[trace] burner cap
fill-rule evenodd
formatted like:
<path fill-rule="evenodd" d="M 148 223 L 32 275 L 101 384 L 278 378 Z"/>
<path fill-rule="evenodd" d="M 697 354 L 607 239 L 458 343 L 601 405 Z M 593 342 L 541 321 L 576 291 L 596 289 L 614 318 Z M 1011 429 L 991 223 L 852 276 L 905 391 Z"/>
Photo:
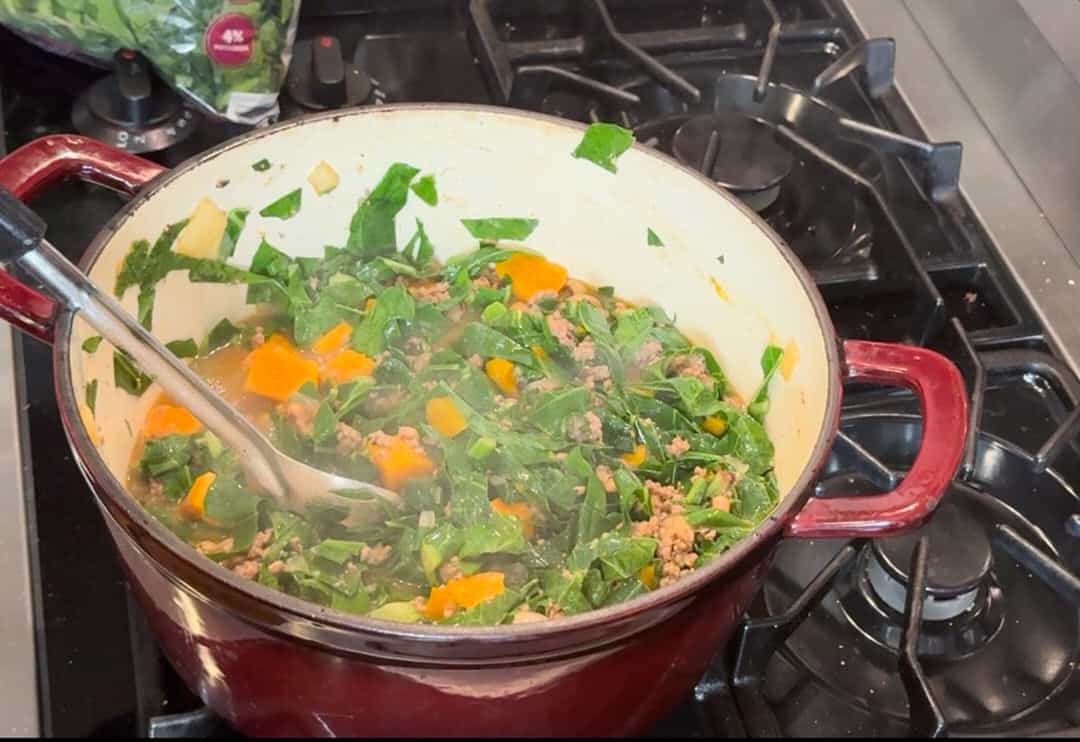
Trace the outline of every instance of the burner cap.
<path fill-rule="evenodd" d="M 792 169 L 794 156 L 777 141 L 772 127 L 760 120 L 735 112 L 721 112 L 692 117 L 676 131 L 672 141 L 672 149 L 677 158 L 686 165 L 707 171 L 706 156 L 713 160 L 710 176 L 719 184 L 743 196 L 778 189 L 780 182 Z M 715 155 L 711 153 L 709 144 L 715 132 L 717 141 Z M 763 208 L 767 203 L 756 208 Z"/>
<path fill-rule="evenodd" d="M 914 532 L 873 541 L 874 554 L 885 570 L 897 581 L 906 584 L 909 578 L 908 571 L 912 556 L 919 537 L 926 535 L 929 541 L 929 558 L 927 566 L 926 589 L 932 595 L 939 597 L 958 596 L 975 589 L 984 581 L 991 567 L 991 545 L 982 524 L 963 509 L 952 502 L 948 493 L 926 526 Z"/>

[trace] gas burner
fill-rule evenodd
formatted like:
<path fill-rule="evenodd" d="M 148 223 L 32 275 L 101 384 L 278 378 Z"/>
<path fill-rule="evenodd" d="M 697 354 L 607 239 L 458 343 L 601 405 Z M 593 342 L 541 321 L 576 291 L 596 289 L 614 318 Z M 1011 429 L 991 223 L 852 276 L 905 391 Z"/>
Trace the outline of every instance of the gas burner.
<path fill-rule="evenodd" d="M 137 51 L 122 48 L 114 56 L 114 70 L 112 74 L 100 79 L 88 90 L 77 98 L 72 113 L 72 121 L 77 131 L 122 149 L 137 153 L 155 152 L 167 149 L 188 139 L 201 120 L 201 116 L 186 106 L 179 96 L 154 76 L 146 59 Z"/>
<path fill-rule="evenodd" d="M 865 545 L 849 571 L 837 578 L 836 592 L 840 597 L 840 608 L 852 625 L 881 647 L 892 650 L 900 649 L 903 623 L 912 576 L 910 570 L 915 549 L 921 540 L 927 541 L 928 558 L 924 584 L 922 624 L 917 646 L 921 656 L 958 660 L 985 646 L 1002 629 L 1006 599 L 996 573 L 991 572 L 993 550 L 986 530 L 996 518 L 979 513 L 987 496 L 955 482 L 930 522 L 918 531 L 891 538 L 877 540 Z M 1038 539 L 1037 531 L 1027 535 Z"/>
<path fill-rule="evenodd" d="M 754 209 L 759 211 L 774 203 L 780 191 L 780 183 L 791 171 L 794 158 L 790 151 L 778 142 L 773 128 L 761 120 L 733 112 L 720 112 L 712 114 L 693 116 L 678 128 L 672 139 L 673 154 L 683 163 L 699 169 L 718 183 L 737 194 Z"/>
<path fill-rule="evenodd" d="M 1070 678 L 1079 652 L 1080 618 L 1069 594 L 1028 564 L 1039 562 L 1058 566 L 1071 547 L 1064 524 L 1077 507 L 1078 495 L 1052 469 L 1034 473 L 1030 454 L 986 433 L 975 437 L 972 483 L 954 482 L 931 520 L 914 534 L 846 545 L 829 541 L 786 541 L 779 549 L 761 600 L 768 616 L 782 615 L 816 581 L 824 592 L 773 660 L 793 667 L 827 691 L 850 701 L 853 709 L 900 724 L 909 718 L 910 686 L 896 669 L 904 644 L 908 605 L 907 586 L 915 581 L 924 586 L 920 625 L 911 645 L 923 661 L 927 686 L 951 732 L 973 733 L 1022 718 L 1045 705 Z M 921 434 L 919 418 L 907 414 L 859 414 L 844 419 L 841 438 L 828 464 L 817 496 L 867 493 L 889 488 L 891 478 L 911 464 Z M 765 685 L 765 694 L 771 705 L 783 709 L 783 690 Z M 921 541 L 925 550 L 923 562 L 911 557 Z M 825 584 L 816 580 L 831 567 L 831 576 Z M 1017 544 L 1034 555 L 1034 560 L 1013 548 Z M 918 580 L 909 572 L 921 563 Z"/>
<path fill-rule="evenodd" d="M 878 596 L 896 611 L 903 612 L 910 578 L 908 570 L 916 544 L 921 537 L 928 538 L 930 554 L 926 578 L 927 595 L 923 607 L 923 620 L 941 621 L 955 618 L 973 607 L 977 593 L 989 575 L 991 566 L 991 547 L 989 537 L 975 517 L 958 505 L 955 492 L 962 488 L 958 484 L 934 514 L 929 524 L 919 531 L 874 541 L 871 547 L 868 577 Z"/>

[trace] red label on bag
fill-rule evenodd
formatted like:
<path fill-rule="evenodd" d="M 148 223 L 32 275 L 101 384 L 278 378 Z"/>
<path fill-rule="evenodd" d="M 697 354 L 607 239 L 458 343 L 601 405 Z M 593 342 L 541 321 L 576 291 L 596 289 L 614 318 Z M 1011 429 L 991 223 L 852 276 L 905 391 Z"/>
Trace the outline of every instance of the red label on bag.
<path fill-rule="evenodd" d="M 236 13 L 229 13 L 218 17 L 211 23 L 206 32 L 204 42 L 206 53 L 213 63 L 225 66 L 238 66 L 246 63 L 251 59 L 256 30 L 252 21 L 248 16 Z"/>

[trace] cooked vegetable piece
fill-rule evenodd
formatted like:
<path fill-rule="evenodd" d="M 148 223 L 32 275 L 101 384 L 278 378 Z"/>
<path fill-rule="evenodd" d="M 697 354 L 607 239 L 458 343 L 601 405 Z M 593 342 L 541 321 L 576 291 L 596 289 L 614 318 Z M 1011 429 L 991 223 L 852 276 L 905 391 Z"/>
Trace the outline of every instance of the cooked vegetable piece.
<path fill-rule="evenodd" d="M 459 609 L 470 609 L 499 595 L 505 590 L 504 575 L 500 572 L 484 572 L 456 578 L 443 585 L 432 588 L 423 611 L 427 618 L 436 620 L 448 617 Z"/>
<path fill-rule="evenodd" d="M 395 219 L 399 211 L 404 207 L 407 197 L 409 184 L 418 171 L 415 167 L 402 163 L 394 163 L 380 181 L 358 208 L 351 220 L 346 248 L 361 257 L 370 258 L 394 253 L 397 249 Z"/>
<path fill-rule="evenodd" d="M 451 397 L 434 397 L 427 402 L 426 409 L 426 417 L 429 424 L 440 433 L 448 437 L 454 437 L 466 429 L 468 425 L 466 419 Z"/>
<path fill-rule="evenodd" d="M 311 349 L 315 352 L 321 355 L 332 355 L 346 346 L 352 333 L 352 326 L 346 322 L 341 321 L 312 344 Z"/>
<path fill-rule="evenodd" d="M 259 172 L 263 172 L 270 169 L 271 165 L 269 160 L 265 158 L 259 160 L 252 164 L 252 169 Z"/>
<path fill-rule="evenodd" d="M 191 520 L 201 520 L 205 518 L 205 502 L 207 495 L 217 476 L 214 472 L 208 472 L 202 474 L 195 479 L 190 489 L 179 505 L 179 511 L 182 516 Z"/>
<path fill-rule="evenodd" d="M 378 471 L 382 482 L 388 488 L 399 492 L 409 480 L 430 476 L 435 470 L 435 465 L 422 449 L 416 444 L 405 439 L 401 434 L 387 437 L 381 442 L 372 441 L 368 443 L 368 455 Z"/>
<path fill-rule="evenodd" d="M 316 362 L 303 358 L 285 337 L 279 333 L 274 335 L 265 343 L 249 353 L 243 364 L 248 368 L 244 384 L 245 391 L 283 402 L 299 390 L 306 382 L 318 383 L 318 366 Z"/>
<path fill-rule="evenodd" d="M 201 431 L 203 426 L 200 421 L 196 418 L 184 407 L 168 404 L 157 404 L 149 410 L 145 419 L 142 431 L 147 438 L 157 438 L 175 434 L 188 435 Z"/>
<path fill-rule="evenodd" d="M 565 268 L 542 257 L 523 253 L 516 253 L 508 259 L 496 264 L 495 271 L 500 277 L 509 276 L 512 282 L 513 293 L 515 297 L 523 301 L 528 301 L 541 292 L 558 292 L 566 284 L 567 272 Z"/>
<path fill-rule="evenodd" d="M 640 466 L 645 460 L 647 456 L 647 448 L 642 444 L 637 444 L 633 451 L 620 455 L 622 461 L 632 468 Z"/>
<path fill-rule="evenodd" d="M 531 540 L 535 534 L 534 521 L 534 511 L 527 503 L 506 503 L 500 498 L 494 498 L 491 502 L 492 509 L 498 513 L 515 517 L 521 524 L 522 532 L 525 538 Z"/>
<path fill-rule="evenodd" d="M 119 349 L 115 349 L 113 357 L 114 381 L 116 386 L 136 396 L 140 396 L 154 381 L 151 377 L 142 372 L 131 357 Z"/>
<path fill-rule="evenodd" d="M 634 142 L 633 132 L 613 124 L 607 123 L 593 123 L 586 130 L 584 137 L 572 154 L 576 158 L 585 159 L 613 173 L 617 172 L 616 161 Z"/>
<path fill-rule="evenodd" d="M 510 240 L 521 241 L 527 239 L 539 224 L 539 220 L 528 218 L 510 218 L 495 217 L 491 218 L 462 219 L 462 223 L 473 237 L 482 240 Z"/>
<path fill-rule="evenodd" d="M 501 358 L 491 358 L 485 362 L 484 368 L 487 375 L 505 395 L 512 397 L 516 397 L 518 393 L 516 377 L 514 366 L 511 362 Z"/>
<path fill-rule="evenodd" d="M 198 344 L 192 339 L 187 339 L 177 340 L 166 343 L 166 347 L 178 358 L 192 358 L 198 355 Z"/>
<path fill-rule="evenodd" d="M 332 191 L 338 186 L 340 179 L 336 171 L 325 161 L 320 161 L 308 175 L 307 180 L 311 184 L 317 195 L 324 195 Z"/>
<path fill-rule="evenodd" d="M 424 176 L 419 179 L 411 186 L 411 190 L 422 200 L 430 206 L 437 206 L 438 202 L 438 196 L 435 183 L 434 176 L 429 174 Z"/>
<path fill-rule="evenodd" d="M 290 219 L 298 213 L 302 204 L 302 189 L 298 188 L 288 193 L 261 209 L 259 214 L 264 217 L 276 218 L 284 220 Z"/>
<path fill-rule="evenodd" d="M 365 354 L 350 349 L 346 349 L 337 353 L 327 362 L 322 371 L 321 378 L 339 384 L 343 384 L 364 377 L 372 376 L 375 366 L 375 361 Z"/>
<path fill-rule="evenodd" d="M 91 413 L 95 412 L 98 387 L 98 379 L 93 379 L 85 385 L 85 403 Z"/>
<path fill-rule="evenodd" d="M 204 197 L 197 203 L 186 224 L 176 237 L 173 249 L 175 253 L 195 258 L 208 259 L 218 259 L 219 249 L 227 225 L 227 214 L 209 199 Z"/>
<path fill-rule="evenodd" d="M 82 343 L 82 349 L 89 354 L 95 353 L 101 343 L 103 338 L 100 336 L 91 336 Z"/>

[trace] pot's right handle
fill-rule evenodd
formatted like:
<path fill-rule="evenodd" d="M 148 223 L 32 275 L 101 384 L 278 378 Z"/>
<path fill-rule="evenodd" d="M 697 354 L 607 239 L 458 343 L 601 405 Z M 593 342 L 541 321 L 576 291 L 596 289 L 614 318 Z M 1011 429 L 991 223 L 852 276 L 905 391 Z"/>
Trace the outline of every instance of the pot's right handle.
<path fill-rule="evenodd" d="M 161 165 L 86 137 L 75 135 L 60 134 L 42 137 L 26 144 L 0 160 L 0 184 L 25 202 L 50 183 L 71 177 L 75 177 L 133 194 L 143 185 L 165 169 Z M 5 271 L 0 271 L 0 319 L 9 323 L 47 343 L 52 342 L 56 306 L 52 300 L 22 283 Z"/>
<path fill-rule="evenodd" d="M 936 352 L 915 346 L 848 340 L 843 345 L 846 379 L 911 388 L 919 399 L 923 417 L 922 438 L 919 450 L 909 471 L 895 490 L 880 495 L 810 499 L 801 511 L 788 524 L 787 535 L 807 538 L 884 536 L 917 527 L 931 514 L 956 471 L 962 455 L 968 424 L 967 398 L 964 380 L 954 364 Z"/>

